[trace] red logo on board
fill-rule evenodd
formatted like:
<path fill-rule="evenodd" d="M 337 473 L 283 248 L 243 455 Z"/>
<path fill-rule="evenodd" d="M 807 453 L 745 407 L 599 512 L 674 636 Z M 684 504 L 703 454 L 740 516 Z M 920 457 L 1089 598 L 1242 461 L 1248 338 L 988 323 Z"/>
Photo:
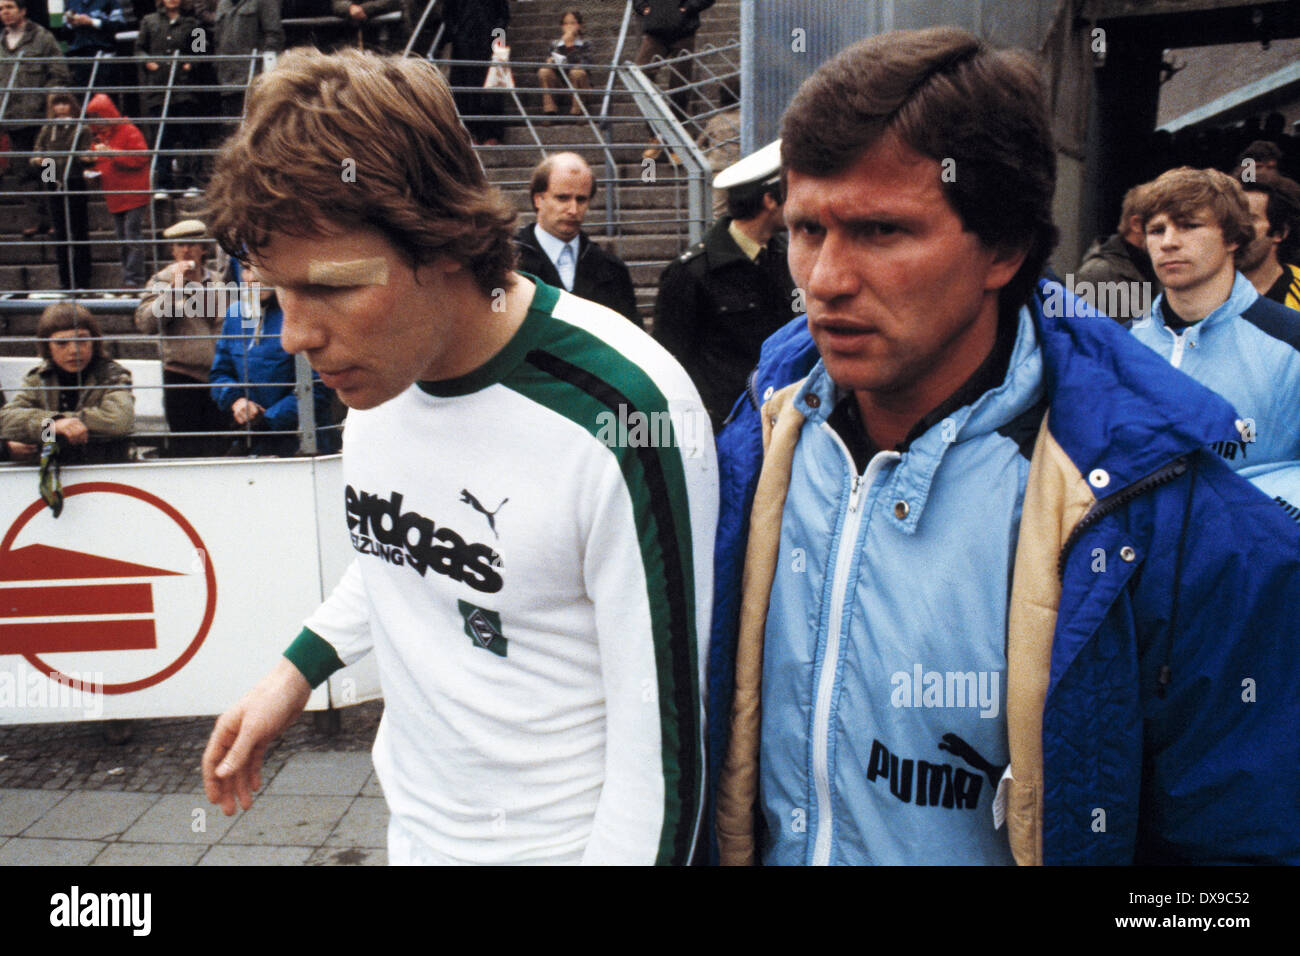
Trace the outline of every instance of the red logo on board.
<path fill-rule="evenodd" d="M 200 536 L 179 511 L 156 495 L 116 482 L 85 482 L 64 488 L 66 511 L 56 522 L 38 498 L 19 515 L 0 542 L 0 655 L 18 654 L 51 679 L 70 685 L 75 681 L 40 656 L 76 653 L 83 662 L 88 654 L 127 652 L 141 656 L 133 668 L 131 658 L 96 658 L 97 662 L 125 662 L 128 673 L 144 664 L 149 673 L 127 674 L 127 679 L 103 683 L 103 693 L 128 693 L 156 685 L 180 670 L 197 652 L 209 630 L 217 607 L 215 573 Z M 76 534 L 78 547 L 58 546 L 32 538 Z M 144 550 L 165 558 L 157 563 L 121 558 Z M 125 496 L 126 500 L 96 497 L 75 501 L 77 496 Z M 109 673 L 122 668 L 111 666 L 94 668 Z M 167 588 L 166 600 L 159 600 L 159 588 Z M 84 673 L 89 667 L 68 668 Z"/>

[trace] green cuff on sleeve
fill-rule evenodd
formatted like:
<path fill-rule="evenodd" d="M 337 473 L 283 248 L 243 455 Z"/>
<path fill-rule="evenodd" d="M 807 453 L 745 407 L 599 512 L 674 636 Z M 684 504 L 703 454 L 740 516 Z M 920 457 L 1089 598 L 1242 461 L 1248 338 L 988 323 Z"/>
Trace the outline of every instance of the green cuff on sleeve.
<path fill-rule="evenodd" d="M 321 684 L 334 672 L 344 667 L 333 647 L 321 637 L 309 629 L 305 627 L 282 655 L 300 671 L 313 689 Z"/>

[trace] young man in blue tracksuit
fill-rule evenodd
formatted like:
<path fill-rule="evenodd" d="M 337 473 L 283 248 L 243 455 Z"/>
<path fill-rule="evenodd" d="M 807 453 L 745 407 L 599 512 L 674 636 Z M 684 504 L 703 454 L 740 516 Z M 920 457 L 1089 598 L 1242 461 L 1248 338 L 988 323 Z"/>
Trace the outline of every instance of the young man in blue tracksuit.
<path fill-rule="evenodd" d="M 769 339 L 749 386 L 718 441 L 721 491 L 709 684 L 709 737 L 717 847 L 722 863 L 1127 863 L 1300 860 L 1295 634 L 1300 626 L 1300 528 L 1286 509 L 1233 472 L 1208 446 L 1241 438 L 1234 409 L 1054 283 L 1036 280 L 1052 244 L 1053 151 L 1037 72 L 1015 53 L 990 51 L 963 30 L 888 33 L 851 46 L 807 80 L 782 122 L 791 268 L 809 312 Z"/>
<path fill-rule="evenodd" d="M 1166 172 L 1144 188 L 1138 210 L 1146 232 L 1148 252 L 1165 291 L 1153 303 L 1150 313 L 1133 325 L 1133 334 L 1175 366 L 1224 397 L 1240 415 L 1242 438 L 1214 446 L 1234 470 L 1300 459 L 1300 313 L 1262 296 L 1236 266 L 1254 237 L 1251 209 L 1238 181 L 1216 170 L 1183 167 Z"/>

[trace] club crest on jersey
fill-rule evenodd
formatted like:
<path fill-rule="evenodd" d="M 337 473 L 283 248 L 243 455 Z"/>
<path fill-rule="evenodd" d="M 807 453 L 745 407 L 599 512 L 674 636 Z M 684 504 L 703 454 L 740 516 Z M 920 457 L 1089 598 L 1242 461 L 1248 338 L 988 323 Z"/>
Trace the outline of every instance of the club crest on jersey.
<path fill-rule="evenodd" d="M 471 639 L 475 645 L 502 657 L 506 657 L 508 641 L 502 633 L 500 615 L 496 612 L 478 607 L 462 600 L 458 600 L 458 608 L 464 620 L 464 631 Z"/>
<path fill-rule="evenodd" d="M 486 544 L 468 542 L 453 529 L 402 507 L 403 495 L 399 492 L 391 492 L 387 499 L 366 491 L 359 491 L 348 485 L 345 489 L 345 508 L 353 546 L 359 553 L 375 555 L 396 566 L 407 566 L 422 577 L 431 569 L 479 591 L 491 593 L 501 590 L 503 582 L 500 572 L 503 565 L 500 555 Z"/>

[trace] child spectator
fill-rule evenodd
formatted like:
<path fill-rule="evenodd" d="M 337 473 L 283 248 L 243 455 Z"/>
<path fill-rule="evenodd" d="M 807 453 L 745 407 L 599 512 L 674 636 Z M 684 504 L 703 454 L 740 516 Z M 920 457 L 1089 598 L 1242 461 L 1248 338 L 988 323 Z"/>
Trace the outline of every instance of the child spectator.
<path fill-rule="evenodd" d="M 543 93 L 543 111 L 548 116 L 555 116 L 558 112 L 555 100 L 550 90 L 563 88 L 564 84 L 560 77 L 558 68 L 562 67 L 573 90 L 590 90 L 591 86 L 588 70 L 581 68 L 592 63 L 587 43 L 583 36 L 583 18 L 578 10 L 566 10 L 561 17 L 562 34 L 561 38 L 551 42 L 549 61 L 557 66 L 539 68 L 539 84 L 549 92 Z M 575 92 L 569 112 L 575 116 L 583 114 L 579 95 Z"/>
<path fill-rule="evenodd" d="M 101 93 L 91 99 L 87 111 L 96 140 L 90 149 L 96 154 L 95 171 L 99 175 L 108 210 L 113 215 L 115 231 L 121 246 L 122 284 L 126 289 L 136 290 L 145 284 L 145 250 L 141 241 L 144 210 L 150 199 L 149 156 L 143 135 L 137 127 L 122 118 L 109 96 Z"/>
<path fill-rule="evenodd" d="M 66 290 L 89 288 L 91 280 L 91 263 L 88 204 L 83 167 L 89 159 L 83 156 L 74 162 L 74 155 L 86 151 L 89 131 L 75 122 L 79 112 L 79 103 L 74 95 L 66 91 L 55 91 L 47 97 L 47 118 L 53 120 L 39 130 L 34 147 L 36 155 L 30 160 L 43 186 L 49 193 L 46 202 L 57 248 L 58 273 L 61 287 Z"/>
<path fill-rule="evenodd" d="M 48 436 L 47 421 L 59 446 L 59 456 L 62 463 L 82 463 L 121 460 L 126 457 L 127 440 L 134 424 L 134 402 L 129 371 L 106 356 L 99 325 L 87 309 L 74 303 L 54 303 L 43 312 L 37 326 L 38 347 L 43 362 L 26 375 L 16 395 L 0 410 L 0 438 L 9 443 L 8 450 L 15 460 L 34 459 L 43 440 Z"/>
<path fill-rule="evenodd" d="M 174 73 L 167 117 L 159 138 L 156 127 L 151 128 L 150 139 L 157 139 L 156 146 L 160 152 L 157 162 L 157 188 L 163 192 L 176 188 L 187 188 L 197 195 L 193 173 L 193 151 L 201 145 L 198 127 L 188 120 L 197 115 L 197 96 L 186 88 L 193 83 L 194 63 L 190 60 L 195 33 L 199 28 L 197 19 L 192 15 L 189 0 L 157 0 L 158 11 L 145 16 L 141 23 L 135 46 L 137 56 L 156 57 L 140 65 L 141 102 L 145 114 L 154 119 L 161 118 L 166 86 L 173 75 L 171 59 L 175 53 L 181 54 Z"/>

